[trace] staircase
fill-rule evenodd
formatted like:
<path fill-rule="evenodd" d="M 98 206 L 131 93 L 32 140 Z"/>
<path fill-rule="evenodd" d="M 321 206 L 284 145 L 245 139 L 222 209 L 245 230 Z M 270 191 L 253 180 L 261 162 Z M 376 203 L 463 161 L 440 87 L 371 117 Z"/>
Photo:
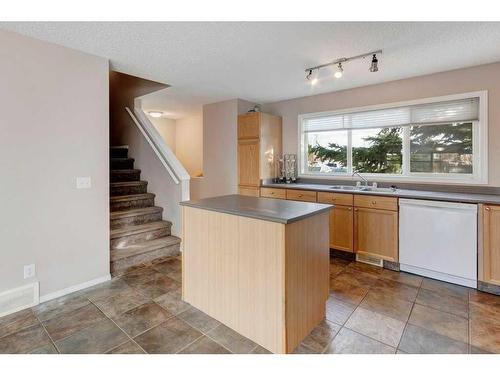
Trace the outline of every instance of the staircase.
<path fill-rule="evenodd" d="M 154 206 L 155 195 L 147 192 L 147 182 L 140 180 L 141 171 L 134 168 L 134 159 L 128 157 L 128 146 L 120 146 L 110 148 L 110 211 L 110 225 L 111 271 L 113 275 L 121 274 L 131 267 L 152 262 L 156 259 L 178 255 L 180 247 L 180 238 L 171 235 L 171 222 L 161 220 L 163 208 Z"/>

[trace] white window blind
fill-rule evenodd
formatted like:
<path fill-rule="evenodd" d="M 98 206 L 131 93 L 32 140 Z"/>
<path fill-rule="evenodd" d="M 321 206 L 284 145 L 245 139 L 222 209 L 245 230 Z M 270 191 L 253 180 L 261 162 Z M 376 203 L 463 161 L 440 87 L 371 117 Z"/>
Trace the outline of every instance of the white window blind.
<path fill-rule="evenodd" d="M 400 107 L 333 115 L 329 115 L 305 118 L 303 124 L 303 132 L 317 132 L 341 129 L 372 128 L 390 127 L 410 125 L 427 125 L 448 122 L 466 122 L 479 120 L 479 97 L 472 98 Z"/>

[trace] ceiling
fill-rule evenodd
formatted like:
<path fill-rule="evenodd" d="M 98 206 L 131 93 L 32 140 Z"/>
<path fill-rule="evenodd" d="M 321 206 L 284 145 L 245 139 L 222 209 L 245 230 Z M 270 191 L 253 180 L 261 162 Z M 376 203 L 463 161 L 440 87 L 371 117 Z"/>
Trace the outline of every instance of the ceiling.
<path fill-rule="evenodd" d="M 174 112 L 179 116 L 199 105 L 235 98 L 240 98 L 255 102 L 263 103 L 362 86 L 469 66 L 500 61 L 500 49 L 494 47 L 500 45 L 500 23 L 462 22 L 458 23 L 438 22 L 404 23 L 382 22 L 233 22 L 229 23 L 149 22 L 73 22 L 53 23 L 45 22 L 9 23 L 1 22 L 0 27 L 111 59 L 111 69 L 168 84 L 172 87 L 164 90 L 147 106 Z M 383 48 L 383 54 L 379 56 L 379 73 L 369 73 L 369 59 L 345 63 L 344 77 L 338 80 L 331 77 L 332 70 L 324 69 L 319 83 L 313 87 L 305 80 L 304 68 L 342 57 L 355 55 Z M 170 101 L 169 105 L 161 107 L 165 101 Z"/>

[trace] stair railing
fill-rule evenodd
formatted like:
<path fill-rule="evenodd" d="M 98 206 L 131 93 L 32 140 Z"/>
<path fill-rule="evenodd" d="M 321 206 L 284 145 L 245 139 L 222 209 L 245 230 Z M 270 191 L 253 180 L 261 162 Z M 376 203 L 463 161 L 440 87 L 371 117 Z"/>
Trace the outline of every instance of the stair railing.
<path fill-rule="evenodd" d="M 166 143 L 142 110 L 142 109 L 135 107 L 133 111 L 128 106 L 125 109 L 139 130 L 143 135 L 175 183 L 181 185 L 181 200 L 189 200 L 190 198 L 189 186 L 190 178 L 189 174 Z"/>

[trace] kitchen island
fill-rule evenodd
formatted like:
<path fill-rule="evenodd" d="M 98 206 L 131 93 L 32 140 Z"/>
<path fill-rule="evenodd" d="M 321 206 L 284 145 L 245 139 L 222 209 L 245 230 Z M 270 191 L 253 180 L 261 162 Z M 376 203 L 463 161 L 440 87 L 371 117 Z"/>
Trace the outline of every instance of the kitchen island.
<path fill-rule="evenodd" d="M 183 254 L 182 294 L 185 301 L 274 353 L 290 353 L 325 316 L 325 303 L 328 297 L 329 279 L 329 211 L 332 205 L 233 195 L 181 202 L 183 213 Z"/>

